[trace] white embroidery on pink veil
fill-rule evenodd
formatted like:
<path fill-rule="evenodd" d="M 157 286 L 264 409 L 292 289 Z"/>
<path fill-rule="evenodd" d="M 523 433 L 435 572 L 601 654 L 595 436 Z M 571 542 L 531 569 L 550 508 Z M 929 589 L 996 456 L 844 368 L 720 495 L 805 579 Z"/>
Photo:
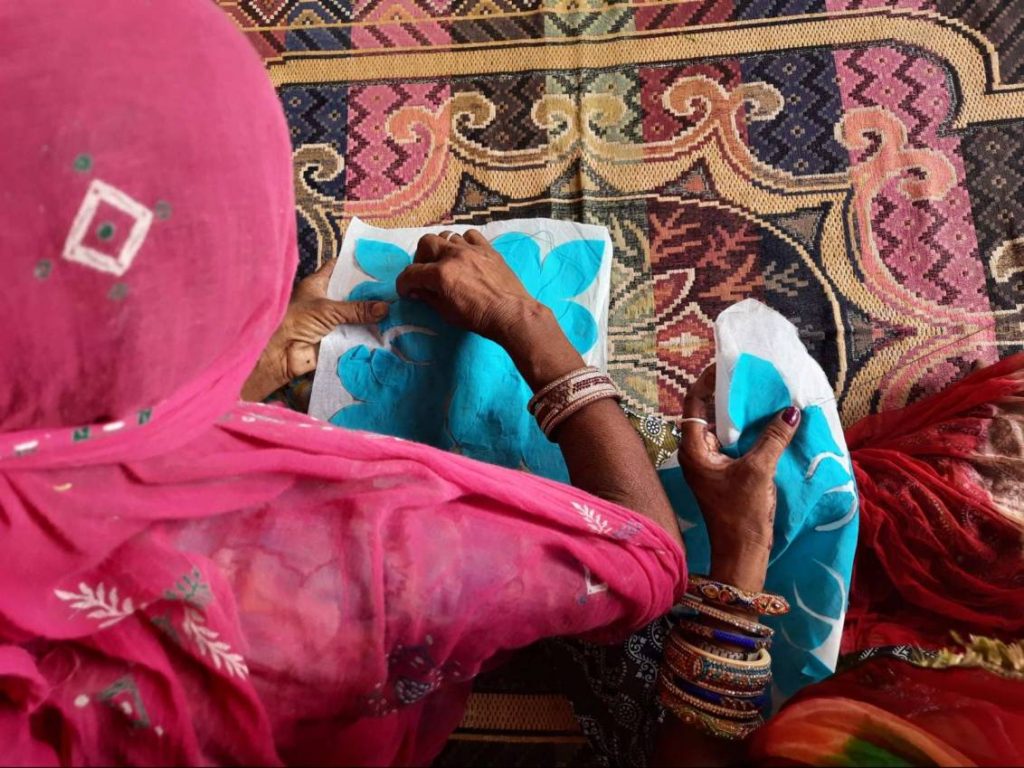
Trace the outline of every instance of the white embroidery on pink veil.
<path fill-rule="evenodd" d="M 62 254 L 65 259 L 99 271 L 119 276 L 123 275 L 131 266 L 148 233 L 153 217 L 152 211 L 117 188 L 98 179 L 94 179 L 90 185 L 70 229 Z M 102 205 L 109 206 L 134 219 L 127 235 L 115 253 L 107 253 L 86 245 L 85 240 Z M 113 235 L 112 225 L 100 223 L 99 228 L 110 227 Z"/>
<path fill-rule="evenodd" d="M 228 674 L 244 679 L 250 674 L 243 657 L 239 654 L 232 651 L 229 644 L 219 639 L 219 633 L 205 625 L 205 618 L 201 612 L 191 608 L 186 608 L 182 628 L 186 636 L 190 637 L 199 651 L 200 656 L 209 657 L 217 671 L 223 667 Z"/>
<path fill-rule="evenodd" d="M 608 534 L 611 530 L 610 524 L 597 512 L 585 504 L 580 504 L 576 502 L 571 502 L 575 509 L 586 522 L 592 531 L 601 534 Z"/>
<path fill-rule="evenodd" d="M 54 594 L 61 600 L 69 603 L 71 608 L 77 611 L 90 611 L 86 614 L 87 618 L 100 621 L 99 628 L 105 628 L 115 625 L 129 616 L 136 610 L 131 598 L 127 597 L 121 600 L 116 587 L 111 588 L 108 593 L 104 584 L 100 583 L 94 588 L 83 582 L 78 585 L 78 593 L 55 589 Z"/>
<path fill-rule="evenodd" d="M 203 608 L 214 598 L 197 567 L 174 583 L 174 589 L 165 591 L 164 600 L 182 602 L 184 612 L 181 629 L 197 650 L 200 657 L 209 659 L 217 670 L 223 669 L 228 675 L 245 679 L 250 674 L 246 662 L 240 654 L 233 652 L 229 644 L 220 638 L 220 633 L 206 625 Z M 85 617 L 98 621 L 101 629 L 112 627 L 132 615 L 137 609 L 132 597 L 121 599 L 115 586 L 108 590 L 104 582 L 93 587 L 81 581 L 76 592 L 54 589 L 55 596 L 76 611 L 88 611 Z M 168 616 L 152 616 L 149 620 L 181 644 L 180 640 Z M 151 604 L 139 606 L 142 610 Z"/>

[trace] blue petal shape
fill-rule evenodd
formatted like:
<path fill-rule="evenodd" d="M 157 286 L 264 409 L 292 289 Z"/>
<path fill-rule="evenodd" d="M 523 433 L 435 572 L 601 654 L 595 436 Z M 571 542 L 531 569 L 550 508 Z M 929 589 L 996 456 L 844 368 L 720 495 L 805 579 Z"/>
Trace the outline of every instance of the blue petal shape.
<path fill-rule="evenodd" d="M 398 297 L 397 292 L 393 283 L 389 284 L 373 281 L 365 281 L 355 286 L 349 294 L 348 299 L 352 301 L 395 301 Z"/>
<path fill-rule="evenodd" d="M 448 325 L 423 302 L 396 298 L 393 281 L 412 260 L 412 256 L 387 242 L 358 240 L 356 250 L 358 266 L 376 279 L 358 284 L 349 295 L 352 300 L 393 300 L 389 317 L 379 325 L 383 331 L 402 329 L 391 341 L 391 350 L 352 349 L 339 360 L 338 375 L 342 384 L 358 402 L 339 411 L 331 420 L 341 425 L 405 437 L 506 466 L 523 469 L 554 479 L 568 482 L 568 473 L 559 449 L 545 437 L 525 407 L 531 393 L 505 351 L 492 342 Z M 600 241 L 581 241 L 554 248 L 542 264 L 537 239 L 523 234 L 505 234 L 492 243 L 531 293 L 550 306 L 575 347 L 583 353 L 592 348 L 598 337 L 597 323 L 586 308 L 569 300 L 592 284 L 600 267 L 605 245 Z"/>
<path fill-rule="evenodd" d="M 399 274 L 412 263 L 412 256 L 399 247 L 387 242 L 365 239 L 358 239 L 355 245 L 355 260 L 360 269 L 379 282 L 393 284 Z"/>
<path fill-rule="evenodd" d="M 436 345 L 432 334 L 413 331 L 401 334 L 393 340 L 392 346 L 401 358 L 416 363 L 428 363 L 434 359 L 436 352 Z"/>
<path fill-rule="evenodd" d="M 793 608 L 788 615 L 764 620 L 778 632 L 772 649 L 775 684 L 784 697 L 791 695 L 802 687 L 826 677 L 831 672 L 813 652 L 825 643 L 837 640 L 838 622 L 844 609 L 857 536 L 856 516 L 836 528 L 830 525 L 850 517 L 851 504 L 856 502 L 846 451 L 836 444 L 825 410 L 820 406 L 805 407 L 799 429 L 778 463 L 775 480 L 778 489 L 775 537 L 765 589 L 786 596 Z M 767 423 L 792 402 L 791 393 L 773 364 L 749 354 L 739 355 L 730 380 L 728 412 L 741 435 L 736 443 L 723 449 L 735 458 L 752 450 Z M 684 532 L 689 567 L 696 572 L 703 572 L 710 564 L 706 529 L 695 499 L 678 469 L 659 473 Z"/>
<path fill-rule="evenodd" d="M 492 247 L 502 255 L 506 262 L 530 293 L 535 296 L 540 286 L 541 273 L 540 252 L 538 246 L 533 237 L 520 233 L 505 233 L 492 241 Z"/>
<path fill-rule="evenodd" d="M 584 292 L 595 280 L 602 264 L 605 244 L 602 240 L 585 240 L 581 239 L 567 242 L 551 250 L 543 262 L 540 288 L 535 295 L 538 300 L 550 306 L 552 302 L 572 298 Z"/>
<path fill-rule="evenodd" d="M 564 332 L 578 352 L 584 354 L 590 350 L 596 342 L 598 337 L 598 327 L 591 313 L 585 308 L 580 305 L 570 301 L 561 301 L 552 308 Z"/>

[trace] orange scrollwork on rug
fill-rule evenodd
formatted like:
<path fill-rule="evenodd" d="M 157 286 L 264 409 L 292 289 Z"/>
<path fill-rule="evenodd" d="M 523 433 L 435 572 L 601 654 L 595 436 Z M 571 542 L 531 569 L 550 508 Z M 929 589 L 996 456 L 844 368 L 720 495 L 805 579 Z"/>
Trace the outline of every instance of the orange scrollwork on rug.
<path fill-rule="evenodd" d="M 712 141 L 732 170 L 746 182 L 781 191 L 815 191 L 846 187 L 845 175 L 796 176 L 763 163 L 755 157 L 741 137 L 738 124 L 745 106 L 747 120 L 770 120 L 777 116 L 784 105 L 780 92 L 766 83 L 744 83 L 730 91 L 704 75 L 678 78 L 662 94 L 663 105 L 673 114 L 686 118 L 690 125 L 678 134 L 660 141 L 638 142 L 608 141 L 601 130 L 617 126 L 629 111 L 620 95 L 609 93 L 584 93 L 578 98 L 564 94 L 548 94 L 539 98 L 530 111 L 534 125 L 547 132 L 549 140 L 542 146 L 518 150 L 496 150 L 482 145 L 466 135 L 465 130 L 484 128 L 496 119 L 496 107 L 484 94 L 465 91 L 452 96 L 453 154 L 467 165 L 467 171 L 501 193 L 516 199 L 543 191 L 575 161 L 581 160 L 618 192 L 633 193 L 655 188 L 681 176 Z M 534 171 L 527 181 L 520 172 L 527 169 Z"/>

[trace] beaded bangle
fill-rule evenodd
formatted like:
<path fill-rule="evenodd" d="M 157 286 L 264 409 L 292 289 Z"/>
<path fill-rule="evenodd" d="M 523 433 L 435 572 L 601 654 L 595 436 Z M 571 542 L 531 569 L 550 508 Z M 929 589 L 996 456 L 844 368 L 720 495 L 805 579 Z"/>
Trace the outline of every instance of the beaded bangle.
<path fill-rule="evenodd" d="M 723 610 L 714 607 L 703 602 L 698 598 L 685 594 L 681 599 L 681 605 L 708 617 L 737 628 L 751 635 L 768 638 L 774 636 L 774 631 L 765 625 L 752 621 L 747 620 Z"/>
<path fill-rule="evenodd" d="M 673 700 L 669 697 L 662 695 L 661 700 L 662 705 L 684 724 L 713 737 L 728 740 L 740 740 L 746 738 L 763 725 L 764 721 L 760 718 L 749 722 L 725 720 L 713 717 L 697 709 Z"/>
<path fill-rule="evenodd" d="M 536 407 L 540 400 L 556 388 L 564 384 L 574 378 L 587 374 L 600 374 L 599 369 L 593 366 L 588 366 L 570 372 L 554 380 L 537 391 L 527 404 L 527 410 L 531 415 L 535 415 Z"/>
<path fill-rule="evenodd" d="M 757 699 L 764 696 L 766 703 L 771 700 L 766 686 L 758 689 L 750 690 L 740 690 L 720 687 L 706 682 L 695 683 L 684 678 L 679 678 L 678 682 L 684 680 L 689 685 L 700 688 L 701 690 L 726 696 L 751 699 Z"/>
<path fill-rule="evenodd" d="M 754 719 L 760 716 L 760 710 L 751 704 L 749 700 L 743 701 L 736 707 L 724 704 L 716 704 L 708 701 L 701 697 L 688 693 L 680 688 L 673 682 L 663 676 L 660 682 L 662 690 L 666 690 L 679 701 L 700 710 L 719 717 L 737 720 L 745 720 Z"/>
<path fill-rule="evenodd" d="M 665 650 L 665 660 L 670 669 L 677 675 L 696 682 L 718 684 L 749 691 L 757 691 L 770 684 L 772 678 L 770 666 L 770 657 L 766 651 L 761 651 L 768 663 L 745 662 L 721 659 L 670 635 L 670 641 Z"/>
<path fill-rule="evenodd" d="M 585 367 L 569 373 L 555 380 L 538 391 L 528 403 L 527 409 L 536 419 L 541 429 L 549 439 L 553 438 L 554 432 L 561 423 L 586 406 L 599 400 L 607 398 L 621 399 L 621 395 L 610 378 L 594 367 Z"/>
<path fill-rule="evenodd" d="M 704 701 L 736 711 L 761 711 L 770 701 L 770 696 L 764 688 L 761 693 L 753 694 L 749 692 L 737 692 L 741 695 L 733 696 L 720 693 L 709 686 L 698 685 L 677 676 L 672 682 L 685 693 L 698 698 Z"/>
<path fill-rule="evenodd" d="M 661 692 L 666 693 L 677 701 L 714 716 L 721 718 L 741 721 L 752 720 L 760 717 L 760 713 L 757 709 L 743 711 L 713 704 L 691 695 L 683 691 L 666 679 L 662 678 L 661 682 Z"/>
<path fill-rule="evenodd" d="M 691 644 L 713 656 L 721 657 L 728 660 L 739 661 L 754 661 L 757 657 L 757 652 L 750 653 L 740 650 L 725 648 L 717 644 L 698 637 L 691 637 L 687 639 Z"/>
<path fill-rule="evenodd" d="M 789 612 L 790 606 L 782 596 L 763 592 L 748 592 L 726 583 L 715 581 L 699 575 L 690 575 L 688 582 L 687 592 L 708 602 L 728 607 L 735 607 L 750 611 L 759 615 L 779 616 Z"/>
<path fill-rule="evenodd" d="M 586 395 L 574 400 L 558 410 L 551 410 L 547 416 L 542 420 L 538 417 L 541 429 L 549 439 L 553 438 L 555 431 L 560 424 L 586 406 L 603 399 L 621 399 L 621 395 L 609 377 L 601 375 L 603 380 L 591 386 L 590 391 Z"/>
<path fill-rule="evenodd" d="M 772 640 L 762 637 L 752 637 L 723 630 L 708 626 L 695 621 L 682 621 L 677 624 L 677 628 L 682 631 L 705 638 L 726 643 L 752 651 L 760 650 L 770 646 Z"/>
<path fill-rule="evenodd" d="M 743 689 L 752 694 L 758 694 L 765 690 L 771 680 L 771 676 L 763 676 L 757 679 L 748 680 L 724 670 L 711 668 L 706 663 L 702 663 L 695 674 L 692 659 L 681 658 L 677 651 L 671 651 L 663 666 L 664 671 L 684 678 L 693 680 L 701 685 L 716 685 L 727 686 L 731 689 Z"/>

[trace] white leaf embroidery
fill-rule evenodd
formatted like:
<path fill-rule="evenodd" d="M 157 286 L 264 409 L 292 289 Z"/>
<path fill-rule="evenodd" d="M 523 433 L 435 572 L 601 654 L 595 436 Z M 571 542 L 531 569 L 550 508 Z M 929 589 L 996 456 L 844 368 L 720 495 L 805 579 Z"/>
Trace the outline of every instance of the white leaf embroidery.
<path fill-rule="evenodd" d="M 597 512 L 585 504 L 580 504 L 575 502 L 571 502 L 573 506 L 594 532 L 601 534 L 608 534 L 611 530 L 610 524 Z"/>
<path fill-rule="evenodd" d="M 219 670 L 223 667 L 229 674 L 243 679 L 248 676 L 249 671 L 243 657 L 239 654 L 231 652 L 229 644 L 219 639 L 219 633 L 205 625 L 205 619 L 203 615 L 194 609 L 186 609 L 182 627 L 185 634 L 193 640 L 201 656 L 210 658 L 215 668 Z"/>
<path fill-rule="evenodd" d="M 61 600 L 70 604 L 71 608 L 78 611 L 88 611 L 85 617 L 100 621 L 99 628 L 105 628 L 115 625 L 129 616 L 136 610 L 130 597 L 120 601 L 116 587 L 110 589 L 109 594 L 104 583 L 99 583 L 95 589 L 83 582 L 78 585 L 79 593 L 55 589 L 54 594 Z"/>

